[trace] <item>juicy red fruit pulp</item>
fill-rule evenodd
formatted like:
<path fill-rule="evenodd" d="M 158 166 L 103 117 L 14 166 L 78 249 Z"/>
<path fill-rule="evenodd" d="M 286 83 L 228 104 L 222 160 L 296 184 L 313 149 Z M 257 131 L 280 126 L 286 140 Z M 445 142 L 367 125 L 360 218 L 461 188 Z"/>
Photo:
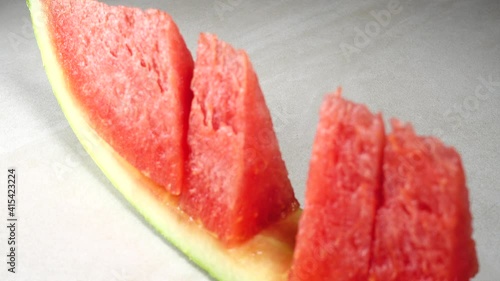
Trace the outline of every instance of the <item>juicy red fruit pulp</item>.
<path fill-rule="evenodd" d="M 459 154 L 452 148 L 447 147 L 436 138 L 417 136 L 410 125 L 404 125 L 394 120 L 392 133 L 388 135 L 384 155 L 384 167 L 383 201 L 376 218 L 371 275 L 372 280 L 388 281 L 397 280 L 441 280 L 464 281 L 473 277 L 478 272 L 478 266 L 474 243 L 472 236 L 471 215 L 469 209 L 469 202 L 464 173 Z"/>
<path fill-rule="evenodd" d="M 174 194 L 180 194 L 184 175 L 184 163 L 187 158 L 187 126 L 189 110 L 192 94 L 189 87 L 193 70 L 193 60 L 176 25 L 168 14 L 155 10 L 142 11 L 134 8 L 109 6 L 95 1 L 87 0 L 50 1 L 44 0 L 44 4 L 50 18 L 54 44 L 69 84 L 76 98 L 87 114 L 95 130 L 123 157 L 142 172 Z"/>
<path fill-rule="evenodd" d="M 321 110 L 320 119 L 311 160 L 304 212 L 299 224 L 299 230 L 290 279 L 296 281 L 366 280 L 377 281 L 438 280 L 467 281 L 479 271 L 472 232 L 468 193 L 460 157 L 454 149 L 447 147 L 436 138 L 417 136 L 410 125 L 403 125 L 393 120 L 393 132 L 385 137 L 381 117 L 370 114 L 366 107 L 342 100 L 338 94 L 326 98 Z"/>
<path fill-rule="evenodd" d="M 290 280 L 298 281 L 333 280 L 367 280 L 368 276 L 373 226 L 378 198 L 377 194 L 381 187 L 381 168 L 384 139 L 384 126 L 380 115 L 374 115 L 365 106 L 352 103 L 341 98 L 339 89 L 336 93 L 326 97 L 321 109 L 320 118 L 311 158 L 304 213 L 300 221 L 293 266 L 291 271 Z"/>
<path fill-rule="evenodd" d="M 192 87 L 194 95 L 190 116 L 188 141 L 191 152 L 189 157 L 187 186 L 181 195 L 181 208 L 187 213 L 204 224 L 206 228 L 213 232 L 226 244 L 233 245 L 248 239 L 267 226 L 287 215 L 298 208 L 298 203 L 295 198 L 272 126 L 272 121 L 255 73 L 245 52 L 233 49 L 230 45 L 218 40 L 215 35 L 202 34 L 199 40 Z"/>

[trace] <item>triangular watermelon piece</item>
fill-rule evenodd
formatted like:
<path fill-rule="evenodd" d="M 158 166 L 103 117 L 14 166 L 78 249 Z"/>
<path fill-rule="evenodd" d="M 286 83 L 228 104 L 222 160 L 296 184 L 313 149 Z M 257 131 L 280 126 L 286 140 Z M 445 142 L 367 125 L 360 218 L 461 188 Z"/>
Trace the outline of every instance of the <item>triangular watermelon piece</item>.
<path fill-rule="evenodd" d="M 411 125 L 405 125 L 396 120 L 392 120 L 393 132 L 388 135 L 384 155 L 384 165 L 383 202 L 377 213 L 374 236 L 371 270 L 371 280 L 445 280 L 464 281 L 469 280 L 478 272 L 478 265 L 472 233 L 470 208 L 464 173 L 459 154 L 453 148 L 445 146 L 440 140 L 432 137 L 423 137 L 416 135 Z"/>
<path fill-rule="evenodd" d="M 57 58 L 62 64 L 71 91 L 89 117 L 93 127 L 118 153 L 139 170 L 174 194 L 180 194 L 184 172 L 184 163 L 187 156 L 187 123 L 192 93 L 189 87 L 193 70 L 193 60 L 175 23 L 167 13 L 156 10 L 143 11 L 135 8 L 110 6 L 92 0 L 78 0 L 60 1 L 42 0 L 46 10 Z"/>
<path fill-rule="evenodd" d="M 267 226 L 283 218 L 298 208 L 298 203 L 294 195 L 272 126 L 271 116 L 267 107 L 255 73 L 245 51 L 235 49 L 228 44 L 219 40 L 215 35 L 201 34 L 199 41 L 192 85 L 194 96 L 190 117 L 188 142 L 190 147 L 188 183 L 186 189 L 181 195 L 181 208 L 196 219 L 201 220 L 205 227 L 217 234 L 220 239 L 229 245 L 238 243 L 251 237 Z"/>
<path fill-rule="evenodd" d="M 374 115 L 365 106 L 342 99 L 340 90 L 326 97 L 320 110 L 320 119 L 313 148 L 307 185 L 305 208 L 299 224 L 299 229 L 290 278 L 291 281 L 299 281 L 368 280 L 369 267 L 373 228 L 382 180 L 382 173 L 381 169 L 384 144 L 384 125 L 380 114 Z"/>
<path fill-rule="evenodd" d="M 289 281 L 350 280 L 397 281 L 416 280 L 470 280 L 479 270 L 472 233 L 470 208 L 464 174 L 459 154 L 452 148 L 446 146 L 436 138 L 417 136 L 410 125 L 405 125 L 393 120 L 393 132 L 385 136 L 381 116 L 371 114 L 366 107 L 341 99 L 339 90 L 336 94 L 328 96 L 323 103 L 310 166 L 305 208 L 299 223 L 299 229 Z"/>

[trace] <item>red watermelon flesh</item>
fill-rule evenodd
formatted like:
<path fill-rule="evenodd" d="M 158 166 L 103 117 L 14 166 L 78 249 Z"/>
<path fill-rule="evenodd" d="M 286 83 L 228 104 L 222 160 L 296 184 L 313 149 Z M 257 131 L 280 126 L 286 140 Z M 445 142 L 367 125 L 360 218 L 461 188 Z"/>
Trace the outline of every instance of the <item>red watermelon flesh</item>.
<path fill-rule="evenodd" d="M 321 108 L 320 119 L 314 143 L 307 185 L 305 208 L 300 223 L 290 280 L 297 281 L 367 280 L 374 222 L 382 177 L 381 167 L 384 142 L 384 124 L 380 114 L 374 115 L 363 105 L 356 104 L 341 98 L 340 89 L 334 94 L 327 96 Z"/>
<path fill-rule="evenodd" d="M 134 8 L 109 6 L 92 0 L 44 0 L 44 4 L 49 14 L 54 43 L 63 67 L 67 71 L 68 83 L 80 104 L 86 112 L 96 131 L 123 157 L 142 172 L 174 194 L 180 194 L 184 173 L 184 162 L 187 157 L 187 127 L 190 104 L 192 96 L 189 86 L 192 77 L 193 60 L 177 27 L 169 15 L 161 11 L 153 10 L 142 11 Z"/>
<path fill-rule="evenodd" d="M 394 280 L 444 280 L 457 281 L 468 280 L 478 272 L 478 265 L 474 242 L 471 237 L 472 232 L 468 196 L 460 155 L 452 148 L 446 146 L 436 138 L 417 136 L 410 125 L 404 125 L 394 120 L 392 133 L 388 135 L 384 155 L 384 165 L 383 204 L 377 213 L 371 270 L 371 280 L 389 281 Z"/>
<path fill-rule="evenodd" d="M 194 96 L 190 115 L 188 141 L 191 152 L 189 158 L 187 188 L 181 195 L 180 206 L 187 214 L 200 221 L 227 245 L 234 245 L 246 240 L 267 226 L 287 215 L 298 208 L 298 203 L 295 198 L 273 129 L 270 113 L 267 107 L 255 73 L 245 51 L 233 49 L 229 44 L 218 40 L 215 35 L 201 34 L 199 41 L 192 85 Z"/>

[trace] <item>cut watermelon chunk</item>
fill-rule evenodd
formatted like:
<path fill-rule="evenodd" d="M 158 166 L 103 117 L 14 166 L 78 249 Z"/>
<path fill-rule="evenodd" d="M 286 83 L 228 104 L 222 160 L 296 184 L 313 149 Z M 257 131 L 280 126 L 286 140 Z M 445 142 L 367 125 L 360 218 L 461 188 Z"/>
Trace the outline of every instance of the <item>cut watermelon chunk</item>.
<path fill-rule="evenodd" d="M 452 148 L 447 147 L 435 138 L 416 136 L 411 125 L 403 125 L 393 120 L 393 132 L 387 136 L 387 142 L 384 155 L 384 165 L 383 204 L 377 214 L 371 271 L 371 280 L 389 281 L 394 280 L 446 280 L 457 281 L 468 280 L 478 272 L 478 266 L 474 241 L 472 240 L 471 215 L 469 209 L 468 193 L 465 183 L 465 179 L 459 154 Z"/>
<path fill-rule="evenodd" d="M 369 262 L 373 227 L 381 183 L 381 167 L 384 142 L 384 125 L 380 114 L 374 115 L 364 106 L 341 99 L 340 88 L 335 94 L 327 96 L 321 108 L 320 119 L 313 148 L 307 187 L 305 208 L 300 223 L 290 280 L 299 281 L 367 280 L 369 271 Z"/>
<path fill-rule="evenodd" d="M 79 104 L 88 115 L 95 130 L 123 157 L 142 172 L 174 194 L 180 194 L 184 171 L 184 163 L 187 158 L 187 124 L 192 93 L 189 87 L 193 69 L 193 60 L 176 25 L 168 14 L 155 10 L 142 11 L 134 8 L 109 6 L 92 0 L 77 0 L 60 1 L 42 0 L 50 24 L 48 27 L 53 39 L 55 50 L 65 72 L 67 83 Z"/>
<path fill-rule="evenodd" d="M 298 203 L 295 198 L 272 126 L 272 121 L 255 73 L 245 52 L 233 49 L 230 45 L 218 40 L 215 35 L 201 34 L 198 45 L 197 56 L 192 84 L 194 95 L 190 116 L 188 141 L 191 152 L 189 159 L 189 170 L 187 188 L 181 195 L 181 209 L 202 223 L 228 245 L 234 245 L 251 237 L 267 226 L 283 218 L 298 208 Z"/>
<path fill-rule="evenodd" d="M 31 0 L 28 4 L 34 24 L 33 26 L 46 71 L 56 97 L 64 113 L 76 135 L 95 162 L 117 189 L 158 232 L 192 260 L 217 280 L 224 281 L 236 280 L 241 281 L 279 281 L 286 280 L 291 261 L 300 210 L 275 223 L 244 243 L 229 249 L 210 232 L 179 209 L 179 197 L 173 195 L 164 188 L 154 182 L 117 153 L 96 131 L 88 112 L 74 93 L 74 87 L 67 83 L 70 79 L 55 45 L 53 32 L 54 18 L 50 16 L 46 0 Z M 89 17 L 93 16 L 94 11 L 76 9 L 76 4 L 66 17 L 87 12 Z M 66 37 L 70 42 L 79 38 Z M 114 85 L 105 85 L 107 89 L 113 89 Z M 60 0 L 62 4 L 67 0 Z M 153 28 L 150 32 L 156 32 Z"/>

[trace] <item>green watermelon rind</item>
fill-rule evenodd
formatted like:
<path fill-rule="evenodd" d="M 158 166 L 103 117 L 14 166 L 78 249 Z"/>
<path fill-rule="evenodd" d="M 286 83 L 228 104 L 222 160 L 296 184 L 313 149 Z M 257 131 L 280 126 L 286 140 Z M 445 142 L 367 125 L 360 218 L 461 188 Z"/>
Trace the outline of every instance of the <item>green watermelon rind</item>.
<path fill-rule="evenodd" d="M 30 11 L 35 35 L 41 54 L 44 67 L 55 95 L 69 123 L 82 145 L 113 185 L 136 210 L 168 241 L 214 278 L 223 281 L 267 281 L 287 280 L 293 253 L 293 240 L 287 239 L 290 234 L 296 231 L 298 221 L 301 211 L 299 210 L 280 222 L 263 231 L 247 242 L 239 246 L 228 249 L 219 242 L 216 237 L 179 210 L 176 199 L 139 172 L 115 152 L 111 146 L 102 139 L 92 128 L 84 112 L 72 97 L 71 88 L 57 57 L 48 25 L 47 15 L 40 0 L 27 0 L 27 4 Z"/>

